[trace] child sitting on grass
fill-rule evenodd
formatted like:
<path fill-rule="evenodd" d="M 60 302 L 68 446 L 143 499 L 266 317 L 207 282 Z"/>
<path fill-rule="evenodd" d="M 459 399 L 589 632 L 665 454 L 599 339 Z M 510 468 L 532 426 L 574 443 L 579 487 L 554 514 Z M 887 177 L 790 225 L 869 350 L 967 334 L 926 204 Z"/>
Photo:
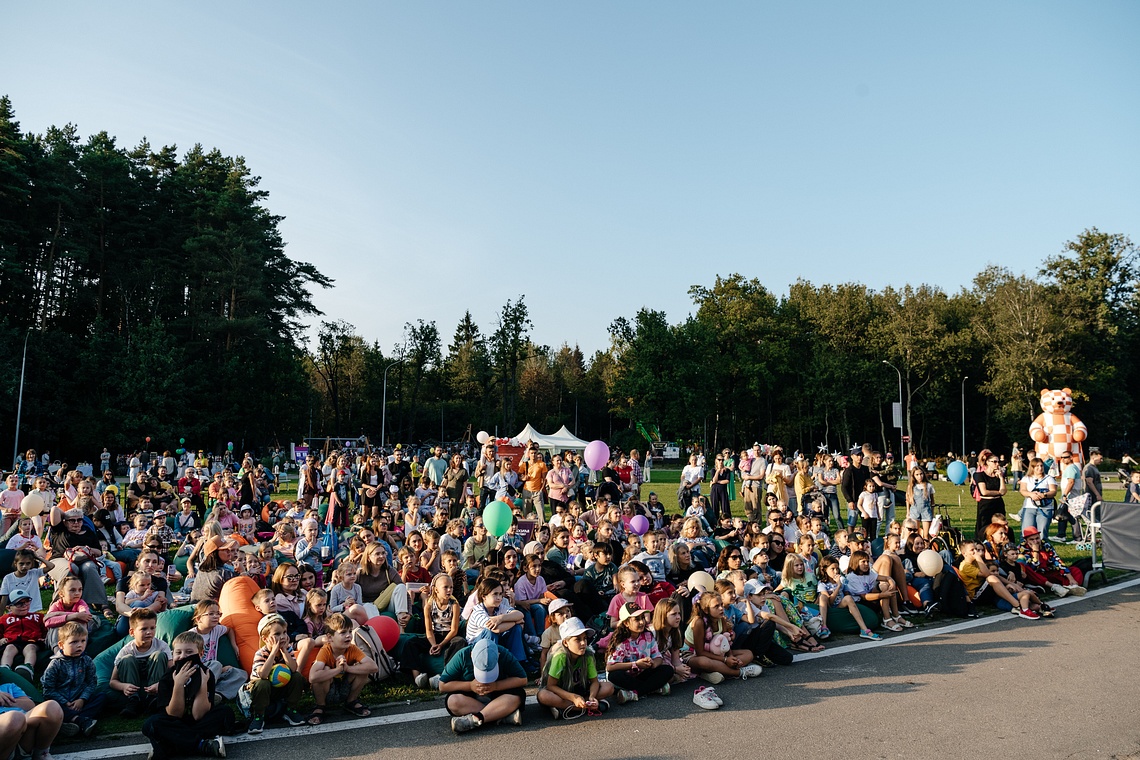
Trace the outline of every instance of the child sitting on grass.
<path fill-rule="evenodd" d="M 39 647 L 44 645 L 46 634 L 42 613 L 30 611 L 31 599 L 27 591 L 22 588 L 17 588 L 8 596 L 8 610 L 0 619 L 0 668 L 12 669 L 16 658 L 21 656 L 24 662 L 14 668 L 29 681 L 33 680 Z"/>
<path fill-rule="evenodd" d="M 126 643 L 116 656 L 109 685 L 112 690 L 120 693 L 127 704 L 121 709 L 120 716 L 126 718 L 136 718 L 156 706 L 158 682 L 165 674 L 171 657 L 171 650 L 165 642 L 156 638 L 157 614 L 150 609 L 135 609 L 129 617 L 129 633 L 132 639 Z"/>
<path fill-rule="evenodd" d="M 819 614 L 822 626 L 819 633 L 820 638 L 825 639 L 830 637 L 831 633 L 827 626 L 828 611 L 833 608 L 837 609 L 842 608 L 848 611 L 859 627 L 860 637 L 872 640 L 880 640 L 880 636 L 869 629 L 851 595 L 847 592 L 845 580 L 840 570 L 839 560 L 829 555 L 822 560 L 820 566 L 821 579 L 817 586 L 819 602 Z"/>
<path fill-rule="evenodd" d="M 98 690 L 94 662 L 86 653 L 88 631 L 86 625 L 77 621 L 63 623 L 58 630 L 59 652 L 50 659 L 42 677 L 44 699 L 54 700 L 62 707 L 64 723 L 61 727 L 61 734 L 65 736 L 81 734 L 86 737 L 91 737 L 95 730 L 98 716 L 105 700 L 105 693 Z"/>
<path fill-rule="evenodd" d="M 203 639 L 203 649 L 201 656 L 204 665 L 213 675 L 216 686 L 216 692 L 226 699 L 231 700 L 236 698 L 241 688 L 248 680 L 248 675 L 239 668 L 223 664 L 218 660 L 219 644 L 223 637 L 227 638 L 235 655 L 239 651 L 235 632 L 220 624 L 221 613 L 218 603 L 212 600 L 203 600 L 196 605 L 193 616 L 194 630 Z"/>
<path fill-rule="evenodd" d="M 60 628 L 68 622 L 77 622 L 83 625 L 89 633 L 98 626 L 98 620 L 92 614 L 90 608 L 82 598 L 83 588 L 81 579 L 74 576 L 67 576 L 58 582 L 56 592 L 47 612 L 44 617 L 44 624 L 47 630 L 46 643 L 54 651 L 57 645 Z"/>
<path fill-rule="evenodd" d="M 291 726 L 305 725 L 305 720 L 296 712 L 300 699 L 308 685 L 296 661 L 284 618 L 275 612 L 262 618 L 257 625 L 261 646 L 255 654 L 250 682 L 241 694 L 248 697 L 250 718 L 248 733 L 259 734 L 263 731 L 267 713 L 271 705 L 278 707 L 284 702 L 283 718 Z M 282 664 L 288 672 L 288 678 L 276 676 L 275 667 Z"/>
<path fill-rule="evenodd" d="M 344 615 L 336 612 L 324 621 L 327 640 L 317 653 L 311 669 L 309 679 L 316 704 L 308 721 L 309 725 L 320 725 L 330 703 L 343 703 L 345 710 L 357 717 L 368 717 L 372 712 L 360 701 L 359 697 L 371 674 L 378 672 L 378 665 L 352 642 L 353 623 Z"/>
<path fill-rule="evenodd" d="M 626 602 L 620 609 L 618 625 L 610 639 L 606 659 L 607 678 L 618 690 L 616 698 L 619 703 L 637 701 L 642 693 L 658 693 L 667 696 L 674 673 L 672 665 L 665 663 L 653 633 L 649 628 L 653 611 L 642 607 L 636 602 Z"/>
<path fill-rule="evenodd" d="M 235 723 L 233 711 L 226 705 L 214 706 L 215 688 L 215 677 L 203 662 L 204 642 L 198 633 L 192 630 L 178 634 L 173 640 L 173 656 L 171 666 L 158 683 L 158 698 L 159 712 L 144 722 L 142 732 L 151 742 L 153 748 L 151 758 L 157 760 L 176 755 L 193 754 L 224 758 L 226 753 L 223 735 L 232 733 Z"/>
<path fill-rule="evenodd" d="M 546 677 L 537 695 L 538 703 L 549 708 L 555 719 L 573 719 L 587 715 L 599 715 L 610 707 L 607 698 L 615 691 L 612 683 L 599 681 L 593 649 L 588 646 L 589 629 L 578 618 L 572 617 L 562 622 L 559 628 L 562 646 L 552 654 L 545 668 Z"/>
<path fill-rule="evenodd" d="M 1040 614 L 1032 609 L 1033 593 L 1019 586 L 1016 598 L 1007 585 L 1006 580 L 996 573 L 992 572 L 986 563 L 980 545 L 972 541 L 965 541 L 959 546 L 963 559 L 959 566 L 959 574 L 967 592 L 967 597 L 973 604 L 994 603 L 999 609 L 1008 610 L 1022 618 L 1036 620 L 1040 619 Z"/>

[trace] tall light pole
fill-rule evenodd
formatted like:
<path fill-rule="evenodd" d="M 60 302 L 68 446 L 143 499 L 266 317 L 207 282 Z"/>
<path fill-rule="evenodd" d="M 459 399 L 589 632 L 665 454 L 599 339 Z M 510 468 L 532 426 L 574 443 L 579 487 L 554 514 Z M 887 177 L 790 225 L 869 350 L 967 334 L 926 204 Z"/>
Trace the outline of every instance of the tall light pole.
<path fill-rule="evenodd" d="M 965 455 L 966 440 L 965 421 L 964 390 L 964 384 L 969 376 L 963 376 L 961 383 L 961 407 L 962 429 L 962 444 L 961 455 Z"/>
<path fill-rule="evenodd" d="M 402 358 L 386 366 L 383 376 L 382 409 L 382 421 L 380 445 L 382 447 L 386 445 L 385 433 L 386 429 L 386 388 L 388 371 L 393 367 L 404 362 Z"/>
<path fill-rule="evenodd" d="M 21 369 L 21 374 L 18 399 L 18 406 L 15 424 L 15 433 L 13 463 L 13 468 L 19 457 L 19 435 L 22 410 L 22 397 L 24 386 L 28 340 L 30 337 L 31 328 L 26 332 Z"/>
<path fill-rule="evenodd" d="M 886 360 L 882 360 L 882 363 L 887 365 L 895 369 L 898 376 L 899 402 L 899 412 L 900 416 L 899 423 L 900 444 L 899 461 L 904 461 L 905 451 L 903 438 L 904 432 L 902 415 L 903 413 L 903 403 L 902 388 L 901 371 L 893 364 Z"/>

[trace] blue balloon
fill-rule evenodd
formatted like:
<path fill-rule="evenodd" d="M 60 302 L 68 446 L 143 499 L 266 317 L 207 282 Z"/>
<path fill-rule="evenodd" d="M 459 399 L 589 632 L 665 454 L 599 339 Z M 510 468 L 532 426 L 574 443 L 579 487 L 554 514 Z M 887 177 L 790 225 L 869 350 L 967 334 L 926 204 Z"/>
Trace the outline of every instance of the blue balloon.
<path fill-rule="evenodd" d="M 968 476 L 967 466 L 959 460 L 955 460 L 948 465 L 946 470 L 946 474 L 950 481 L 957 485 L 961 485 L 965 483 Z"/>

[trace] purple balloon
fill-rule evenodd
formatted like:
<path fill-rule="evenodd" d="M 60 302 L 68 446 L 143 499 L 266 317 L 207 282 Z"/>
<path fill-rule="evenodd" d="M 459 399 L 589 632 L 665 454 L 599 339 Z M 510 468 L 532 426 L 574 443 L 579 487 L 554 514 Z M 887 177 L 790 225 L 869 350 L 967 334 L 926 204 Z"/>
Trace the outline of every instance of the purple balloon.
<path fill-rule="evenodd" d="M 595 440 L 586 445 L 583 455 L 583 457 L 588 467 L 592 470 L 597 471 L 603 468 L 609 462 L 610 452 L 607 444 L 600 440 Z"/>
<path fill-rule="evenodd" d="M 642 536 L 648 532 L 650 525 L 648 519 L 643 515 L 636 515 L 630 519 L 629 525 L 632 532 L 639 536 Z"/>

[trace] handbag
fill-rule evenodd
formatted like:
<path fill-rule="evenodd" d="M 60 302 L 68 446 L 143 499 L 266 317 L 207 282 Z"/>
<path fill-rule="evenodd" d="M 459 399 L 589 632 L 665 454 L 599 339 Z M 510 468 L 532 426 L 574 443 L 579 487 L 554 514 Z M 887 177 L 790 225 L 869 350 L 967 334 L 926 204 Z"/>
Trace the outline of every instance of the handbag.
<path fill-rule="evenodd" d="M 85 546 L 77 546 L 66 549 L 64 553 L 64 559 L 68 562 L 77 566 L 97 560 L 102 555 L 91 547 Z"/>

